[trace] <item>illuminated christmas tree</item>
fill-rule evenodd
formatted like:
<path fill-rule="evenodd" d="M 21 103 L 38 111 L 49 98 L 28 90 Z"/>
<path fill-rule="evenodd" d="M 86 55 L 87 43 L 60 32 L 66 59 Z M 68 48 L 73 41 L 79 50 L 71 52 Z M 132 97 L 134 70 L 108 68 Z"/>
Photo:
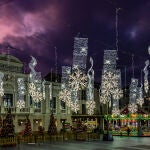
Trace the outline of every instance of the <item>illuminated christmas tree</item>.
<path fill-rule="evenodd" d="M 51 135 L 56 135 L 57 133 L 57 128 L 55 122 L 54 115 L 52 113 L 50 117 L 50 122 L 48 130 L 48 134 Z"/>
<path fill-rule="evenodd" d="M 28 117 L 27 118 L 25 126 L 26 125 L 25 127 L 24 134 L 26 136 L 28 136 L 32 135 L 31 123 Z"/>
<path fill-rule="evenodd" d="M 14 137 L 14 133 L 15 135 L 14 130 L 13 118 L 11 113 L 11 109 L 9 107 L 8 112 L 5 119 L 4 118 L 1 132 L 1 137 Z"/>

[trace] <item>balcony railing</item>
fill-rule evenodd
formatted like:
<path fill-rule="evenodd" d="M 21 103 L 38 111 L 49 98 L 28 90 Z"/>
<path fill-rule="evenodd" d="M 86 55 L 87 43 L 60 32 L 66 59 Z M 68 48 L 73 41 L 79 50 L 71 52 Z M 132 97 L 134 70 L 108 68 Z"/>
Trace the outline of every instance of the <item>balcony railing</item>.
<path fill-rule="evenodd" d="M 19 109 L 19 113 L 30 113 L 30 108 L 28 107 L 23 108 Z"/>
<path fill-rule="evenodd" d="M 35 108 L 34 111 L 36 113 L 41 113 L 41 108 Z"/>
<path fill-rule="evenodd" d="M 4 113 L 7 113 L 9 109 L 11 109 L 11 113 L 15 113 L 16 111 L 16 107 L 4 107 Z"/>
<path fill-rule="evenodd" d="M 66 109 L 61 109 L 61 113 L 66 114 Z"/>

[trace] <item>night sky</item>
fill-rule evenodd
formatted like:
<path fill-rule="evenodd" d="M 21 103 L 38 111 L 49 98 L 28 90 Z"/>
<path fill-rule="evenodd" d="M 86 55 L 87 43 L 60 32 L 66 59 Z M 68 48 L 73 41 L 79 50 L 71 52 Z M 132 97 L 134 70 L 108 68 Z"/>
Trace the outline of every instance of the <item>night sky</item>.
<path fill-rule="evenodd" d="M 38 62 L 37 71 L 41 71 L 43 76 L 47 75 L 51 70 L 55 71 L 55 47 L 57 48 L 58 62 L 58 72 L 61 72 L 61 65 L 72 65 L 73 46 L 74 38 L 79 32 L 81 37 L 89 37 L 88 61 L 90 56 L 92 56 L 94 60 L 95 80 L 100 82 L 101 71 L 103 62 L 103 53 L 105 49 L 116 49 L 116 45 L 115 18 L 116 8 L 121 8 L 118 15 L 118 28 L 119 38 L 118 36 L 119 44 L 119 52 L 118 68 L 120 68 L 122 72 L 122 76 L 124 79 L 124 68 L 127 67 L 127 82 L 129 82 L 132 75 L 132 69 L 131 65 L 132 61 L 132 54 L 134 54 L 135 77 L 140 78 L 141 69 L 143 69 L 145 60 L 149 59 L 148 48 L 150 44 L 150 0 L 0 0 L 0 47 L 1 53 L 8 53 L 7 47 L 10 47 L 9 53 L 17 57 L 22 61 L 23 61 L 26 67 L 25 71 L 29 71 L 28 66 L 31 55 L 35 57 Z"/>

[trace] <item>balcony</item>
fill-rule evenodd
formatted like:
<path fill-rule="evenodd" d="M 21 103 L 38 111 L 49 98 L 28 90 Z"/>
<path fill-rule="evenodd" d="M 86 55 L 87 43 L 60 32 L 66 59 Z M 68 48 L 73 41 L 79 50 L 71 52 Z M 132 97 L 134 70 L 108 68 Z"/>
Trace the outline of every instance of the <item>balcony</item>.
<path fill-rule="evenodd" d="M 26 113 L 30 113 L 30 108 L 28 107 L 24 107 L 26 108 L 20 108 L 22 109 L 16 108 L 16 113 L 23 113 L 21 114 Z"/>
<path fill-rule="evenodd" d="M 61 113 L 64 114 L 66 114 L 66 109 L 61 109 Z"/>
<path fill-rule="evenodd" d="M 11 109 L 11 113 L 15 113 L 16 111 L 16 107 L 1 107 L 1 112 L 2 114 L 6 114 L 7 113 L 9 108 Z"/>
<path fill-rule="evenodd" d="M 34 111 L 34 113 L 41 113 L 41 108 L 35 108 Z"/>

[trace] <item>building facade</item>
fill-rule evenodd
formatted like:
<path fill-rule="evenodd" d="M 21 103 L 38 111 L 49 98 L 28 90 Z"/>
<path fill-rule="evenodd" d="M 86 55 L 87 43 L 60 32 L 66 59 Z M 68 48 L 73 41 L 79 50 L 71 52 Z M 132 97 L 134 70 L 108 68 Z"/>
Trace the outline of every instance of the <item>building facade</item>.
<path fill-rule="evenodd" d="M 97 97 L 95 99 L 96 103 L 95 116 L 96 117 L 92 118 L 87 115 L 86 105 L 86 92 L 85 90 L 81 91 L 80 98 L 80 110 L 77 114 L 73 114 L 67 106 L 60 100 L 59 101 L 59 96 L 58 96 L 61 89 L 61 84 L 59 81 L 51 80 L 45 82 L 45 100 L 43 100 L 39 103 L 35 103 L 33 102 L 28 90 L 29 80 L 29 74 L 23 72 L 23 63 L 17 58 L 11 55 L 6 55 L 2 54 L 4 55 L 0 55 L 0 71 L 4 73 L 3 83 L 4 92 L 4 96 L 0 98 L 0 115 L 2 119 L 4 119 L 7 113 L 9 107 L 10 108 L 13 116 L 15 128 L 15 132 L 17 133 L 22 131 L 25 129 L 26 117 L 28 116 L 31 122 L 31 126 L 33 131 L 38 131 L 38 126 L 43 126 L 47 132 L 49 124 L 50 120 L 50 114 L 53 113 L 56 120 L 56 123 L 58 131 L 62 129 L 62 124 L 64 121 L 68 123 L 72 124 L 74 120 L 74 117 L 79 118 L 83 117 L 84 115 L 84 120 L 89 121 L 89 123 L 93 123 L 96 126 L 98 122 L 98 118 L 100 113 L 99 109 L 100 105 L 99 104 L 99 100 L 98 89 L 95 88 L 95 94 L 93 94 Z M 16 107 L 16 106 L 18 99 L 18 88 L 17 79 L 19 78 L 23 78 L 25 83 L 25 95 L 24 93 L 25 108 L 20 109 Z M 49 87 L 51 84 L 52 90 L 51 92 Z M 52 95 L 50 99 L 50 91 Z"/>

